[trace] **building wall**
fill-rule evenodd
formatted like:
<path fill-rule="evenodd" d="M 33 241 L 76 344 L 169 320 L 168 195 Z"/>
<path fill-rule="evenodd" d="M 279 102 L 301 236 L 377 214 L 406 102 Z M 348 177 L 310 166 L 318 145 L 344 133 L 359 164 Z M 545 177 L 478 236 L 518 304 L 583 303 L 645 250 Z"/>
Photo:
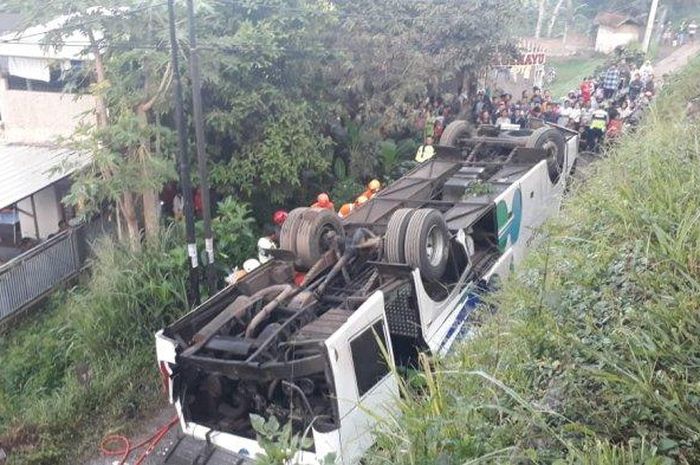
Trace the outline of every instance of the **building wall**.
<path fill-rule="evenodd" d="M 595 49 L 598 52 L 607 54 L 612 52 L 617 46 L 626 45 L 630 43 L 639 41 L 640 29 L 638 26 L 632 25 L 624 25 L 618 28 L 613 29 L 606 26 L 601 25 L 598 29 L 596 40 Z"/>
<path fill-rule="evenodd" d="M 34 194 L 34 203 L 36 207 L 36 212 L 38 224 L 39 234 L 38 238 L 36 236 L 34 220 L 31 216 L 21 212 L 19 213 L 20 225 L 22 236 L 40 239 L 46 239 L 49 235 L 58 232 L 58 223 L 62 218 L 62 208 L 54 186 L 53 184 Z M 17 203 L 18 208 L 25 212 L 32 213 L 32 205 L 31 198 L 26 198 Z"/>
<path fill-rule="evenodd" d="M 90 113 L 95 107 L 94 98 L 90 96 L 84 96 L 77 99 L 75 95 L 52 92 L 39 92 L 23 90 L 9 90 L 5 78 L 0 78 L 0 138 L 6 142 L 43 143 L 52 142 L 58 137 L 68 137 L 74 132 L 81 120 L 88 123 L 94 123 L 94 114 Z"/>

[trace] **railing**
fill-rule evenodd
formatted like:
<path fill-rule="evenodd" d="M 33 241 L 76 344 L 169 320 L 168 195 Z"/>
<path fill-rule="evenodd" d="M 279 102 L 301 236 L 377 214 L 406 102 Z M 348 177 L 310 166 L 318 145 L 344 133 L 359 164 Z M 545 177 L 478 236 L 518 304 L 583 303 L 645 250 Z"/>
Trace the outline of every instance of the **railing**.
<path fill-rule="evenodd" d="M 30 307 L 54 290 L 57 286 L 78 275 L 83 267 L 90 251 L 89 243 L 100 235 L 109 231 L 107 224 L 98 220 L 62 232 L 22 254 L 0 267 L 0 321 Z"/>

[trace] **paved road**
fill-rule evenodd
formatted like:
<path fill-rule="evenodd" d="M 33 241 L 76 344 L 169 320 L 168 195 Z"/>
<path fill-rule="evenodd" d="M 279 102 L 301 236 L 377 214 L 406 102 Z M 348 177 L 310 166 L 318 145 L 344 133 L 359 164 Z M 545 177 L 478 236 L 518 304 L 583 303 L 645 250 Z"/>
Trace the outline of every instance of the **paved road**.
<path fill-rule="evenodd" d="M 654 65 L 654 74 L 656 78 L 660 78 L 664 74 L 669 74 L 678 70 L 687 64 L 693 58 L 700 54 L 700 40 L 697 43 L 686 45 L 676 50 L 670 55 Z"/>

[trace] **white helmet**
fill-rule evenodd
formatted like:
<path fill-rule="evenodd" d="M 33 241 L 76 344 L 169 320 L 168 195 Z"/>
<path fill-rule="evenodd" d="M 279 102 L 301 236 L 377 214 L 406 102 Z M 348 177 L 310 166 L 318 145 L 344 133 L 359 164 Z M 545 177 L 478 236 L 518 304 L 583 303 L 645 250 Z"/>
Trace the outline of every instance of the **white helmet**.
<path fill-rule="evenodd" d="M 247 273 L 249 273 L 261 266 L 261 263 L 256 259 L 252 258 L 247 260 L 243 263 L 243 270 Z"/>
<path fill-rule="evenodd" d="M 276 244 L 272 240 L 267 237 L 263 237 L 259 239 L 257 244 L 258 250 L 258 259 L 261 264 L 266 263 L 272 259 L 272 257 L 269 251 L 277 248 Z"/>

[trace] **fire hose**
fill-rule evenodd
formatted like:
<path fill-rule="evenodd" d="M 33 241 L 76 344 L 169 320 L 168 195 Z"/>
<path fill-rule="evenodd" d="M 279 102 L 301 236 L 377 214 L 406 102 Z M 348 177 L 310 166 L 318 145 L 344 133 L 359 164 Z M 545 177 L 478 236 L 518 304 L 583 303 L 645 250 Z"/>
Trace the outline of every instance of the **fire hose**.
<path fill-rule="evenodd" d="M 120 457 L 119 465 L 124 465 L 129 456 L 135 451 L 146 446 L 146 448 L 138 457 L 133 465 L 141 465 L 146 458 L 154 451 L 156 447 L 172 427 L 178 423 L 178 417 L 176 416 L 167 423 L 159 428 L 153 435 L 141 442 L 132 446 L 128 438 L 122 435 L 110 435 L 104 438 L 100 445 L 100 449 L 104 457 Z"/>

